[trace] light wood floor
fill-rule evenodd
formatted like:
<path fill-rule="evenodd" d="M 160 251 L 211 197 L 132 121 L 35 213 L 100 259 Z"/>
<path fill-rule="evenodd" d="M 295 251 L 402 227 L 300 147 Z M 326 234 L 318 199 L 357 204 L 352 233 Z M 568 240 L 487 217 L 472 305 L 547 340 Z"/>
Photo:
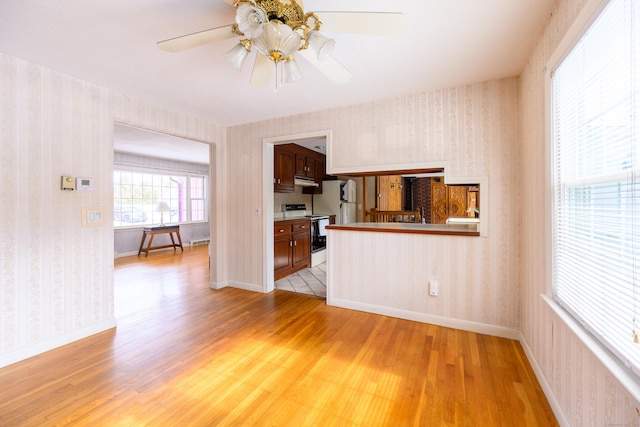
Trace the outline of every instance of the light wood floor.
<path fill-rule="evenodd" d="M 229 288 L 217 291 L 209 289 L 206 246 L 199 246 L 174 255 L 172 251 L 151 253 L 148 258 L 128 257 L 115 262 L 117 328 L 1 369 L 0 374 L 0 426 L 251 426 L 544 426 L 557 424 L 519 344 L 509 340 L 326 306 L 323 299 L 282 291 L 266 295 Z"/>

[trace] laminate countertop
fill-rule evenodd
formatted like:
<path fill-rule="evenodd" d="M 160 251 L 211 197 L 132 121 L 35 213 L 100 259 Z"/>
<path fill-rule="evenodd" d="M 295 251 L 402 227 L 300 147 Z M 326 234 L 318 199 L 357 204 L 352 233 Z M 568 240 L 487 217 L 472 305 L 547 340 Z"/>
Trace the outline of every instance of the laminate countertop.
<path fill-rule="evenodd" d="M 326 227 L 327 230 L 346 231 L 356 231 L 379 232 L 397 233 L 418 234 L 456 235 L 461 236 L 479 236 L 478 224 L 431 224 L 409 223 L 383 223 L 363 222 L 361 223 L 353 223 L 342 225 L 330 225 Z"/>

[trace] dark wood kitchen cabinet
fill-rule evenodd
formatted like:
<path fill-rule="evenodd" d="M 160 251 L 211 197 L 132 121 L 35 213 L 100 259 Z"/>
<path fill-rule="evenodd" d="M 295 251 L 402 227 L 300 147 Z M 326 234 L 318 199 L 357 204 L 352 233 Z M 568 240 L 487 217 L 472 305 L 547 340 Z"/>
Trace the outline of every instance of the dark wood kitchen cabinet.
<path fill-rule="evenodd" d="M 282 144 L 274 146 L 274 192 L 284 193 L 291 192 L 295 192 L 295 177 L 313 179 L 318 185 L 318 187 L 304 187 L 301 191 L 305 194 L 322 194 L 322 182 L 325 178 L 326 172 L 326 156 L 322 154 L 296 144 Z"/>
<path fill-rule="evenodd" d="M 295 154 L 284 146 L 280 146 L 276 145 L 274 148 L 274 192 L 295 192 L 295 187 L 294 183 L 295 175 Z"/>
<path fill-rule="evenodd" d="M 315 179 L 315 154 L 313 151 L 302 148 L 295 154 L 295 176 Z"/>
<path fill-rule="evenodd" d="M 310 222 L 310 218 L 299 218 L 301 219 L 284 220 L 274 222 L 274 280 L 278 280 L 286 276 L 309 266 L 311 258 L 311 245 Z"/>

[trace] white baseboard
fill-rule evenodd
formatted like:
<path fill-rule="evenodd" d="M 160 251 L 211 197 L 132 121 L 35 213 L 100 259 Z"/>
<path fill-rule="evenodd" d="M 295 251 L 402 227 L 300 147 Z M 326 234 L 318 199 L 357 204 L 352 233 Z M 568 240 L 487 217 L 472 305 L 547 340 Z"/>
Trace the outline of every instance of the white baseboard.
<path fill-rule="evenodd" d="M 228 281 L 227 286 L 240 289 L 256 292 L 262 293 L 266 293 L 262 285 L 260 285 L 235 281 Z"/>
<path fill-rule="evenodd" d="M 570 424 L 561 406 L 543 372 L 526 341 L 523 334 L 520 331 L 520 336 L 519 340 L 524 350 L 528 360 L 532 367 L 539 383 L 542 388 L 545 395 L 559 424 L 564 427 L 565 426 L 569 427 Z"/>
<path fill-rule="evenodd" d="M 519 340 L 521 335 L 519 330 L 510 328 L 477 322 L 457 319 L 436 315 L 393 308 L 385 306 L 381 306 L 346 300 L 331 298 L 327 296 L 327 305 L 394 317 L 409 320 L 478 333 L 496 336 L 510 339 Z"/>
<path fill-rule="evenodd" d="M 29 358 L 79 340 L 116 327 L 116 318 L 111 319 L 111 320 L 72 332 L 35 345 L 31 346 L 0 356 L 0 368 L 10 365 Z"/>

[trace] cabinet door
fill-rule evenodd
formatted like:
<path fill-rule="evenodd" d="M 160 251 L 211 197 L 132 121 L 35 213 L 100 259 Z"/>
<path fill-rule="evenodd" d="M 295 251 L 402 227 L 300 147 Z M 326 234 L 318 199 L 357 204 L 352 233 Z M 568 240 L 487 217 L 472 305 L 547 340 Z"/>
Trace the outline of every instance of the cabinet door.
<path fill-rule="evenodd" d="M 433 182 L 431 186 L 431 224 L 444 224 L 448 217 L 448 206 L 447 187 L 442 183 Z"/>
<path fill-rule="evenodd" d="M 466 212 L 468 200 L 468 195 L 469 191 L 467 186 L 448 186 L 449 198 L 449 216 L 457 216 L 455 217 L 467 216 Z"/>
<path fill-rule="evenodd" d="M 323 190 L 322 189 L 323 180 L 325 176 L 325 161 L 320 159 L 314 159 L 314 180 L 318 185 L 318 187 L 303 187 L 303 194 L 322 194 Z"/>
<path fill-rule="evenodd" d="M 305 163 L 305 175 L 306 177 L 315 179 L 315 161 L 313 158 L 307 157 Z"/>
<path fill-rule="evenodd" d="M 274 149 L 274 192 L 295 192 L 294 179 L 294 155 L 292 152 L 276 147 Z"/>
<path fill-rule="evenodd" d="M 291 239 L 291 234 L 287 231 L 291 227 L 288 225 L 282 227 L 288 229 L 282 232 L 278 232 L 278 227 L 275 228 L 274 233 L 274 278 L 277 280 L 282 277 L 286 276 L 292 267 L 291 260 L 291 250 L 292 246 Z"/>
<path fill-rule="evenodd" d="M 293 268 L 304 267 L 308 266 L 310 261 L 311 239 L 310 231 L 308 229 L 294 232 L 292 236 L 293 244 L 293 255 L 292 260 Z"/>

